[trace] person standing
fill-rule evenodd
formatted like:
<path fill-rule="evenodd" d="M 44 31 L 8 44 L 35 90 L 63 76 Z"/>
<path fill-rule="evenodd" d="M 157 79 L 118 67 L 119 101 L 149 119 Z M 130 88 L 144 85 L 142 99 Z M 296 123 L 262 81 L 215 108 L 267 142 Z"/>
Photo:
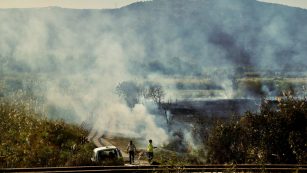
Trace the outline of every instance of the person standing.
<path fill-rule="evenodd" d="M 149 141 L 149 145 L 148 143 L 147 148 L 148 159 L 149 163 L 151 163 L 153 159 L 153 155 L 154 157 L 153 152 L 154 147 L 153 146 L 151 138 Z"/>
<path fill-rule="evenodd" d="M 130 164 L 134 163 L 134 159 L 136 150 L 136 148 L 132 141 L 130 141 L 127 147 L 127 151 L 129 154 L 129 160 Z"/>

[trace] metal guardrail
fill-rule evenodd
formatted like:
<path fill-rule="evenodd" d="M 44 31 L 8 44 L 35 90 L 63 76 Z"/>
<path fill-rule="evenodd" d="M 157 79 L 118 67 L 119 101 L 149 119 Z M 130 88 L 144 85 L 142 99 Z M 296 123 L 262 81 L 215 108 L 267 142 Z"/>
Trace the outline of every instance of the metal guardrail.
<path fill-rule="evenodd" d="M 52 167 L 30 168 L 0 168 L 0 172 L 50 172 L 63 173 L 82 172 L 86 172 L 90 173 L 97 172 L 119 172 L 130 173 L 149 172 L 147 173 L 154 172 L 198 172 L 213 172 L 211 173 L 220 172 L 245 172 L 278 173 L 307 173 L 307 165 L 285 164 L 267 164 L 263 165 L 255 164 L 244 164 L 232 165 L 216 164 L 214 165 L 200 165 L 178 166 L 163 166 L 159 165 L 153 166 L 92 166 L 70 167 Z"/>

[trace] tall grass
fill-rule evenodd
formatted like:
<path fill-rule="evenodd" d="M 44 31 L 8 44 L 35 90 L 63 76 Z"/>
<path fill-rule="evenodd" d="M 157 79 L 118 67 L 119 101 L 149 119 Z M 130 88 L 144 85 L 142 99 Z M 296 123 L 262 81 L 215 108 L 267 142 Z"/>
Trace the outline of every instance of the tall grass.
<path fill-rule="evenodd" d="M 38 103 L 32 98 L 27 98 L 20 93 L 17 92 L 7 97 L 0 97 L 0 142 L 0 167 L 39 167 L 54 166 L 89 165 L 91 164 L 90 158 L 94 145 L 86 141 L 87 131 L 76 125 L 68 124 L 61 120 L 48 120 L 44 114 L 39 108 Z"/>

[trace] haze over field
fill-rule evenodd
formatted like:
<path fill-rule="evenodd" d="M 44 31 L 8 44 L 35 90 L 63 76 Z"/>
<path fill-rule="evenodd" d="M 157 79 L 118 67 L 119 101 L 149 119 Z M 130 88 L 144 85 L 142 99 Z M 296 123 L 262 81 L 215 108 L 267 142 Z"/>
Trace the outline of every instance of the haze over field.
<path fill-rule="evenodd" d="M 231 77 L 237 67 L 252 67 L 256 69 L 267 69 L 286 72 L 300 72 L 307 67 L 306 57 L 307 53 L 307 31 L 306 10 L 264 3 L 253 0 L 156 0 L 148 2 L 139 2 L 119 9 L 107 10 L 82 10 L 64 9 L 55 7 L 34 9 L 0 9 L 0 72 L 1 76 L 21 74 L 42 81 L 38 88 L 33 89 L 34 93 L 38 90 L 43 93 L 44 100 L 49 106 L 48 112 L 50 117 L 60 116 L 80 123 L 89 119 L 101 133 L 109 131 L 135 137 L 151 138 L 158 143 L 163 143 L 168 137 L 164 129 L 165 123 L 147 109 L 154 105 L 144 101 L 144 104 L 136 104 L 133 108 L 129 108 L 125 103 L 115 92 L 116 85 L 124 81 L 142 81 L 151 80 L 160 81 L 165 78 L 186 77 L 186 76 L 199 78 L 213 69 L 227 69 L 213 78 L 231 97 Z M 16 89 L 23 89 L 23 84 Z M 174 100 L 177 95 L 171 95 Z"/>

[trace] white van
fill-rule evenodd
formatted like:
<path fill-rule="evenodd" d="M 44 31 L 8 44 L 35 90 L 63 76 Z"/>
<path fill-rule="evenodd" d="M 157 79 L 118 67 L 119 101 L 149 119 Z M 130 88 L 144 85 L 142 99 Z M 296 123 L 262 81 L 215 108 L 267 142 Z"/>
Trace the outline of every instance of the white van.
<path fill-rule="evenodd" d="M 124 160 L 120 150 L 117 147 L 113 146 L 107 146 L 103 147 L 95 148 L 93 151 L 93 155 L 91 159 L 94 162 L 98 165 L 111 166 L 116 165 L 124 165 Z"/>

